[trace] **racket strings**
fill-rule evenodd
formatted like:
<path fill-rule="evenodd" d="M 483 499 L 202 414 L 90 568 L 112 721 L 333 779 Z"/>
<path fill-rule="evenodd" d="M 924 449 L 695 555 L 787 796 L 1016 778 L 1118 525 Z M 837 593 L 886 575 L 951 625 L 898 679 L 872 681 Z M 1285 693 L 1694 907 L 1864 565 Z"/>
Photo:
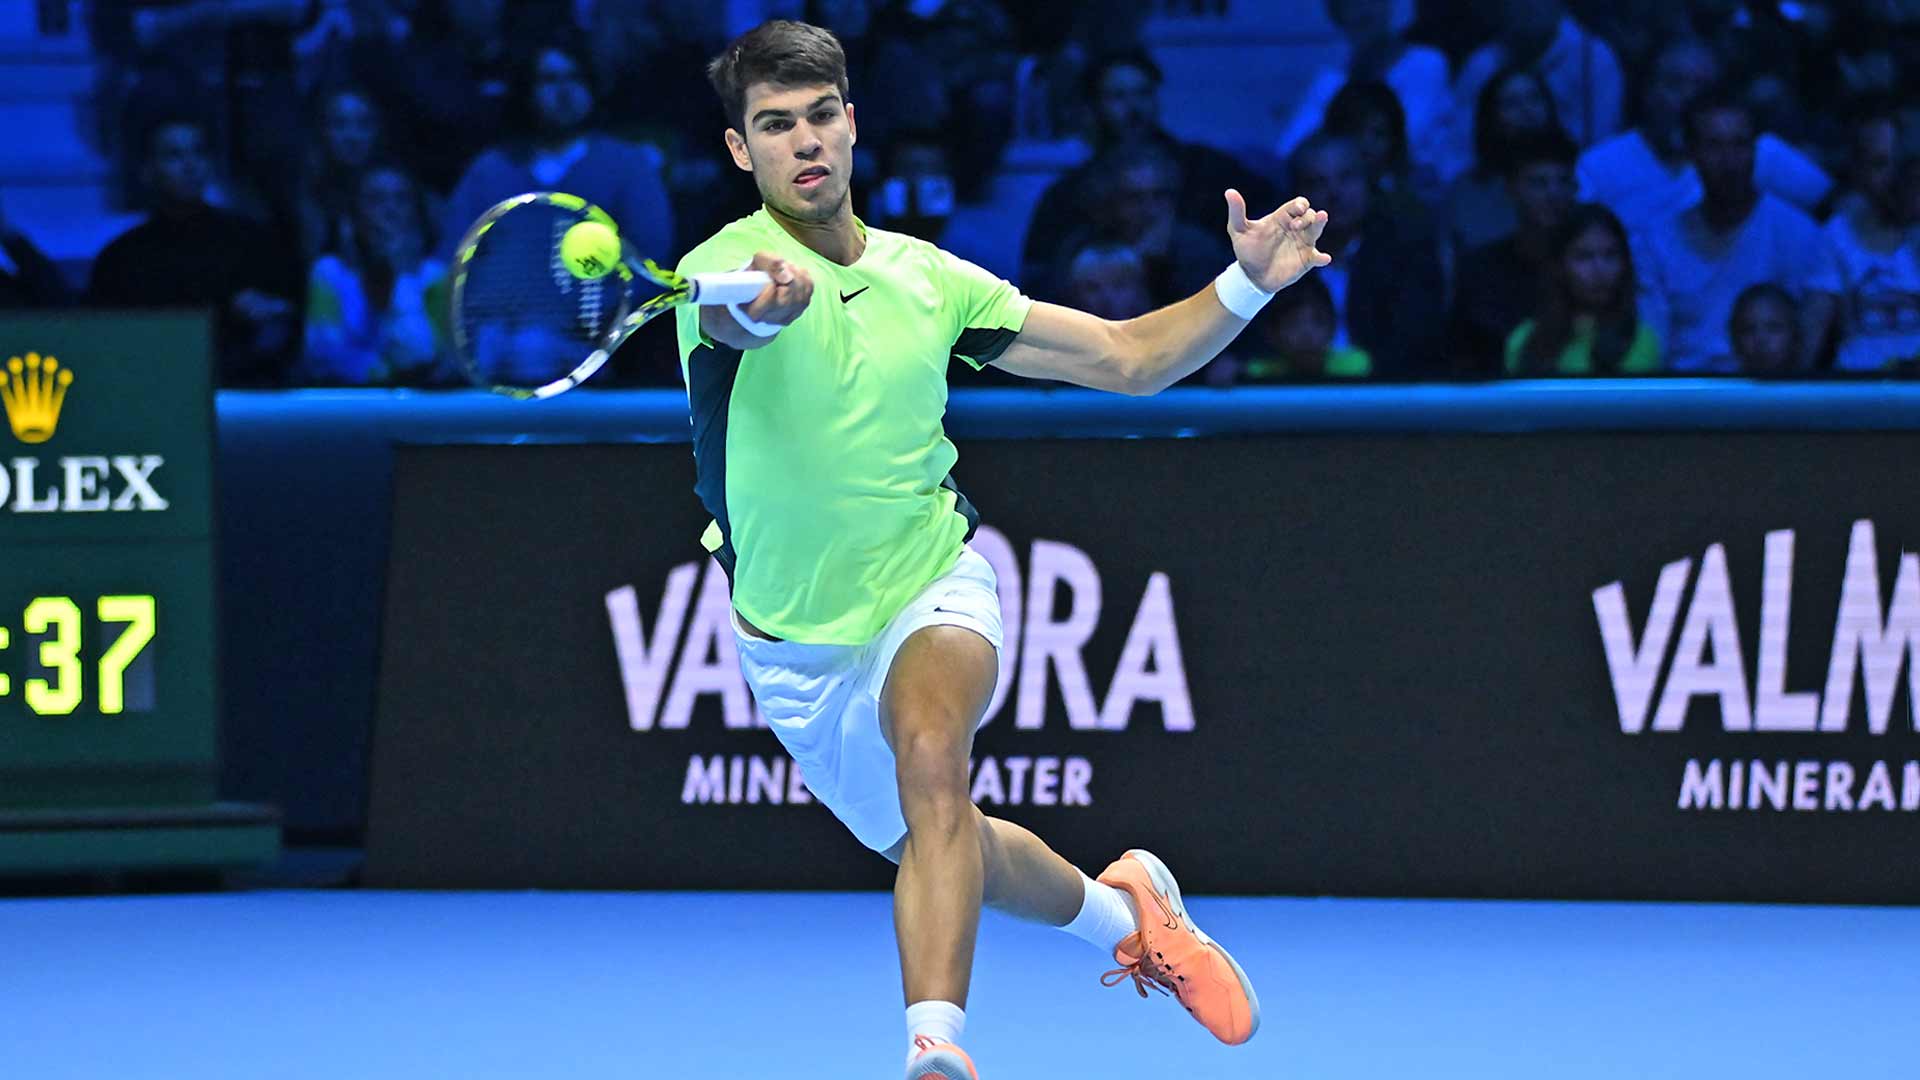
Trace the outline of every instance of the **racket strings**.
<path fill-rule="evenodd" d="M 529 205 L 504 213 L 480 239 L 466 267 L 459 317 L 466 342 L 465 357 L 479 382 L 503 385 L 536 385 L 565 377 L 601 344 L 622 308 L 623 286 L 618 275 L 591 281 L 574 278 L 560 256 L 560 240 L 579 216 L 551 206 Z"/>

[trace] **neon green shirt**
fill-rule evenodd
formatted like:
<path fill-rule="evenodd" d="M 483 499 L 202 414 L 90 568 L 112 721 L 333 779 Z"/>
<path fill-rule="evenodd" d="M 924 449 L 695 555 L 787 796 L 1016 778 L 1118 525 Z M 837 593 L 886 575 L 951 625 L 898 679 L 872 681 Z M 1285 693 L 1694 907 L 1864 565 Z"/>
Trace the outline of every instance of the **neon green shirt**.
<path fill-rule="evenodd" d="M 709 339 L 699 329 L 699 309 L 683 306 L 676 313 L 679 348 L 692 417 L 697 493 L 714 519 L 701 542 L 730 574 L 734 607 L 747 619 L 772 636 L 805 643 L 865 644 L 918 593 L 954 565 L 979 516 L 949 476 L 958 454 L 944 432 L 948 363 L 956 355 L 978 368 L 998 357 L 1024 324 L 1032 302 L 1007 282 L 922 240 L 860 225 L 868 244 L 852 267 L 835 264 L 797 242 L 764 209 L 730 224 L 684 257 L 680 273 L 737 270 L 765 250 L 806 269 L 815 286 L 808 309 L 766 346 L 743 352 Z"/>
<path fill-rule="evenodd" d="M 1321 370 L 1314 374 L 1327 378 L 1366 378 L 1372 375 L 1372 361 L 1368 351 L 1354 347 L 1335 347 L 1328 349 Z M 1274 355 L 1258 355 L 1246 363 L 1242 371 L 1242 381 L 1250 383 L 1278 381 L 1306 377 L 1305 373 L 1296 370 L 1285 357 Z"/>
<path fill-rule="evenodd" d="M 1580 318 L 1574 323 L 1574 335 L 1553 365 L 1552 373 L 1563 376 L 1584 376 L 1593 374 L 1592 349 L 1595 337 L 1595 327 L 1591 318 Z M 1619 374 L 1648 374 L 1661 372 L 1661 346 L 1658 336 L 1645 322 L 1640 322 L 1618 369 Z M 1523 368 L 1526 345 L 1536 326 L 1535 320 L 1529 319 L 1513 330 L 1507 340 L 1505 350 L 1506 371 L 1510 374 L 1518 374 Z"/>

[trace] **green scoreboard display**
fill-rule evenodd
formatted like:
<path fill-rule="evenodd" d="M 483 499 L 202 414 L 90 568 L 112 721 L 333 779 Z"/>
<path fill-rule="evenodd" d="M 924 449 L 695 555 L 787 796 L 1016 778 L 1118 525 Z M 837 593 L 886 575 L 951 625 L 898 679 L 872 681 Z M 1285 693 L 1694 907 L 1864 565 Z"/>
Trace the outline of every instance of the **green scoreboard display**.
<path fill-rule="evenodd" d="M 0 319 L 0 574 L 0 874 L 232 867 L 271 859 L 278 847 L 278 825 L 264 808 L 217 803 L 218 673 L 214 625 L 212 459 L 213 425 L 208 318 L 198 314 L 79 314 Z"/>

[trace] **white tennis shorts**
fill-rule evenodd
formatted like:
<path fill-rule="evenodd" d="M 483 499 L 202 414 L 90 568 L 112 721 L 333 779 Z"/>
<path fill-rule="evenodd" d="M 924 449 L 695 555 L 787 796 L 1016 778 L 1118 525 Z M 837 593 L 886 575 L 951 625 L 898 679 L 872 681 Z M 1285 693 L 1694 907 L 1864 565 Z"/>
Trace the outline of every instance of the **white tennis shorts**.
<path fill-rule="evenodd" d="M 1004 643 L 996 576 L 986 559 L 966 546 L 954 567 L 919 593 L 867 645 L 821 645 L 769 640 L 745 633 L 737 617 L 732 621 L 743 671 L 761 711 L 787 751 L 800 766 L 807 786 L 867 847 L 883 853 L 903 838 L 907 830 L 900 804 L 894 755 L 883 737 L 879 719 L 880 699 L 894 657 L 911 634 L 928 626 L 949 625 L 974 630 L 1000 651 Z"/>

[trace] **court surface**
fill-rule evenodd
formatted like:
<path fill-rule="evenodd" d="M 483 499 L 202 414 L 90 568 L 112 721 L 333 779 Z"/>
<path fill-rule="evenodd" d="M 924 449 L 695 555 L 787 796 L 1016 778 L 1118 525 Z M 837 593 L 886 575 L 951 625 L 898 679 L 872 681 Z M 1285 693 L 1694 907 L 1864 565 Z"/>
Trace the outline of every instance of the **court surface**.
<path fill-rule="evenodd" d="M 199 895 L 0 900 L 0 1076 L 30 1080 L 62 1078 L 781 1078 L 898 1078 L 904 1043 L 886 895 L 457 893 L 291 890 Z M 1245 1048 L 1218 1047 L 1170 1001 L 1098 984 L 1109 964 L 1077 939 L 989 914 L 984 925 L 966 1042 L 987 1080 L 1333 1077 L 1456 1078 L 1683 1077 L 1886 1078 L 1920 1076 L 1920 910 L 1692 905 L 1192 899 L 1193 916 L 1252 972 L 1263 1001 L 1264 1027 Z"/>

